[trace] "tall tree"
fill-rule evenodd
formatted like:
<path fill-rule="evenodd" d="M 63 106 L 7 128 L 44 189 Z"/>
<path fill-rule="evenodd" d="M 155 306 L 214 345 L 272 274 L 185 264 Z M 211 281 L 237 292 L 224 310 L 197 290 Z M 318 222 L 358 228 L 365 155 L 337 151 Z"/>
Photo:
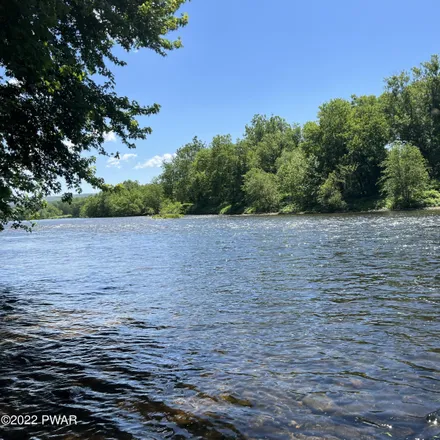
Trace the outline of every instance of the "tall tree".
<path fill-rule="evenodd" d="M 381 164 L 386 156 L 386 146 L 390 138 L 390 127 L 385 114 L 383 100 L 374 96 L 353 96 L 351 101 L 352 109 L 348 123 L 347 132 L 347 153 L 340 163 L 345 167 L 345 174 L 347 175 L 345 192 L 348 197 L 358 197 L 376 195 L 379 190 L 377 183 L 380 177 L 381 169 Z M 353 171 L 349 176 L 347 171 L 351 169 Z"/>
<path fill-rule="evenodd" d="M 387 90 L 383 97 L 385 104 L 386 114 L 392 127 L 393 139 L 411 143 L 418 146 L 429 164 L 432 176 L 440 179 L 440 60 L 438 55 L 433 55 L 430 60 L 412 69 L 410 73 L 406 72 L 391 77 L 386 80 Z"/>
<path fill-rule="evenodd" d="M 391 146 L 386 159 L 383 164 L 384 168 L 383 179 L 383 190 L 391 200 L 393 207 L 406 208 L 419 205 L 423 197 L 423 192 L 427 187 L 429 177 L 426 166 L 426 161 L 418 148 L 408 143 L 396 142 Z"/>
<path fill-rule="evenodd" d="M 277 161 L 278 169 L 277 174 L 280 190 L 285 200 L 291 204 L 295 210 L 307 209 L 315 204 L 317 190 L 319 186 L 315 171 L 316 159 L 312 156 L 307 157 L 302 148 L 298 148 L 292 151 L 285 151 Z"/>
<path fill-rule="evenodd" d="M 210 160 L 208 164 L 207 173 L 209 180 L 211 201 L 212 205 L 217 207 L 223 204 L 231 204 L 235 203 L 240 199 L 241 189 L 241 170 L 240 163 L 235 144 L 233 143 L 230 135 L 220 135 L 214 137 L 211 143 L 210 150 Z"/>
<path fill-rule="evenodd" d="M 85 181 L 97 187 L 103 184 L 103 180 L 96 177 L 90 152 L 96 151 L 100 154 L 106 154 L 103 144 L 105 134 L 113 131 L 128 148 L 135 148 L 134 139 L 144 139 L 151 131 L 150 127 L 140 127 L 135 117 L 157 113 L 160 105 L 144 106 L 123 96 L 118 96 L 115 91 L 115 79 L 109 65 L 125 66 L 125 62 L 116 56 L 113 50 L 116 45 L 126 50 L 148 48 L 162 55 L 181 46 L 180 40 L 170 40 L 164 37 L 171 31 L 175 31 L 187 23 L 187 15 L 175 15 L 185 0 L 110 0 L 93 2 L 86 0 L 10 0 L 0 2 L 0 66 L 4 72 L 0 77 L 0 226 L 10 219 L 17 220 L 23 209 L 37 206 L 42 196 L 61 190 L 60 178 L 65 181 L 69 190 L 80 190 L 81 181 Z"/>
<path fill-rule="evenodd" d="M 163 171 L 160 177 L 160 181 L 163 185 L 165 194 L 168 198 L 182 202 L 186 202 L 191 201 L 192 197 L 191 193 L 192 185 L 192 166 L 198 153 L 206 147 L 205 144 L 196 137 L 194 137 L 193 140 L 177 150 L 175 157 L 168 163 L 163 163 Z"/>
<path fill-rule="evenodd" d="M 342 157 L 348 153 L 347 134 L 352 110 L 350 102 L 342 99 L 335 99 L 326 103 L 321 106 L 318 114 L 318 121 L 305 124 L 303 132 L 304 140 L 302 147 L 308 154 L 312 154 L 318 158 L 319 162 L 319 171 L 325 179 L 341 162 Z"/>
<path fill-rule="evenodd" d="M 255 115 L 250 124 L 246 126 L 244 141 L 247 145 L 249 168 L 259 168 L 267 172 L 272 173 L 276 173 L 276 161 L 281 155 L 283 151 L 291 150 L 298 146 L 301 138 L 301 128 L 297 125 L 290 126 L 286 120 L 278 116 L 272 116 L 268 118 L 262 115 Z"/>

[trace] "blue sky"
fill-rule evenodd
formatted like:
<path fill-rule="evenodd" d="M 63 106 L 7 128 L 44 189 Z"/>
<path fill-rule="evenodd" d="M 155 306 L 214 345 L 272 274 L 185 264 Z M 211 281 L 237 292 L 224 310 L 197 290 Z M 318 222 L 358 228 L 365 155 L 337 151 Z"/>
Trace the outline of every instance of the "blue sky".
<path fill-rule="evenodd" d="M 440 1 L 432 0 L 336 0 L 332 2 L 321 0 L 193 0 L 182 8 L 190 17 L 189 26 L 178 32 L 185 46 L 163 58 L 146 49 L 123 55 L 129 66 L 116 69 L 117 91 L 147 105 L 157 101 L 162 107 L 160 114 L 141 120 L 153 128 L 153 133 L 147 140 L 138 142 L 136 150 L 128 150 L 110 136 L 106 145 L 110 151 L 120 151 L 123 160 L 109 164 L 104 156 L 97 159 L 97 173 L 112 185 L 129 178 L 145 183 L 160 173 L 160 157 L 168 157 L 196 135 L 208 142 L 216 134 L 231 134 L 234 139 L 242 135 L 245 127 L 256 113 L 282 116 L 290 122 L 302 123 L 315 119 L 319 105 L 332 98 L 366 94 L 380 94 L 383 90 L 383 78 L 412 67 L 440 52 Z M 86 184 L 83 191 L 91 192 Z"/>

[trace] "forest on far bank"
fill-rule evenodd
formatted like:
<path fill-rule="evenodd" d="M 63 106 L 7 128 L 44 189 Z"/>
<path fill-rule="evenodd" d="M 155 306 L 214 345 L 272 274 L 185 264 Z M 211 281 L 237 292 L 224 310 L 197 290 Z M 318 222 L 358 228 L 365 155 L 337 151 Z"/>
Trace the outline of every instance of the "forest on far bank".
<path fill-rule="evenodd" d="M 291 124 L 281 117 L 256 115 L 245 129 L 243 137 L 235 141 L 228 135 L 217 135 L 207 144 L 196 137 L 178 150 L 172 161 L 163 164 L 162 173 L 150 184 L 142 185 L 134 181 L 127 181 L 114 186 L 107 185 L 99 194 L 82 198 L 74 198 L 71 203 L 60 201 L 50 202 L 36 214 L 29 214 L 29 218 L 138 216 L 143 215 L 178 216 L 184 214 L 210 214 L 328 212 L 359 211 L 388 208 L 397 209 L 440 206 L 440 59 L 435 54 L 430 60 L 411 70 L 385 79 L 385 92 L 379 96 L 352 96 L 350 100 L 336 98 L 323 104 L 319 109 L 316 121 L 307 122 L 303 125 Z"/>

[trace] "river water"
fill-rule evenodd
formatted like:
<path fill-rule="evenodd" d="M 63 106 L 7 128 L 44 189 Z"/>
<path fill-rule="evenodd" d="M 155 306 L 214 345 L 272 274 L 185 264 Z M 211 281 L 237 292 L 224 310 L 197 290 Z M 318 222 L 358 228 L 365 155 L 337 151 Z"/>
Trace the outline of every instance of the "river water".
<path fill-rule="evenodd" d="M 47 220 L 39 222 L 32 234 L 11 229 L 0 234 L 0 415 L 75 415 L 78 424 L 11 426 L 0 428 L 1 439 L 319 439 L 429 439 L 440 433 L 440 426 L 431 425 L 424 419 L 429 412 L 440 409 L 440 215 L 434 212 L 357 215 L 194 217 L 172 220 L 137 218 Z"/>

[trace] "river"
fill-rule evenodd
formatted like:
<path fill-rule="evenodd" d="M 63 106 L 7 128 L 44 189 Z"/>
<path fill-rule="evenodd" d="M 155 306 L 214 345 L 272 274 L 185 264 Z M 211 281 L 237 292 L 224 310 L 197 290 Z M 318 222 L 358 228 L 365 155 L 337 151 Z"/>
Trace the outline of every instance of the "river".
<path fill-rule="evenodd" d="M 25 440 L 54 439 L 351 439 L 428 439 L 440 433 L 440 426 L 429 425 L 425 415 L 440 408 L 440 216 L 436 211 L 355 215 L 197 217 L 169 220 L 133 218 L 40 220 L 33 233 L 8 229 L 0 235 L 0 415 L 34 415 L 40 422 L 30 426 L 2 426 L 0 438 Z M 41 416 L 51 414 L 74 415 L 78 423 L 41 425 Z"/>

